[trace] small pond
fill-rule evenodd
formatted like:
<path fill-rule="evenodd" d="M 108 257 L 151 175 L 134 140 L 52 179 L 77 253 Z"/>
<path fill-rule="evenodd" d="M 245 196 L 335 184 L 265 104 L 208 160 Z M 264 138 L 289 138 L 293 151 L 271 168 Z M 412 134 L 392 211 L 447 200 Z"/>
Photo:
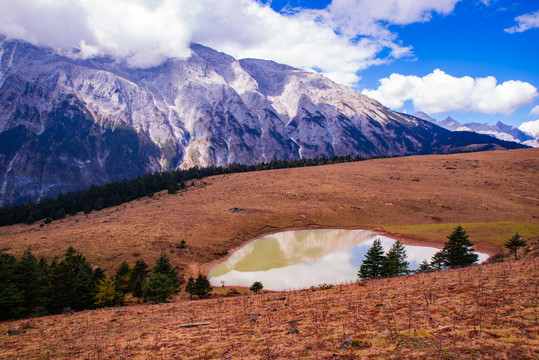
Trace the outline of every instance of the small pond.
<path fill-rule="evenodd" d="M 227 260 L 213 267 L 209 273 L 210 282 L 215 286 L 227 285 L 232 286 L 249 286 L 256 281 L 262 282 L 266 290 L 285 290 L 306 288 L 323 284 L 337 284 L 357 281 L 357 274 L 366 253 L 376 238 L 380 239 L 386 253 L 396 240 L 376 234 L 370 230 L 317 229 L 312 230 L 288 231 L 272 234 L 251 242 L 232 254 Z M 415 270 L 423 260 L 431 258 L 439 249 L 431 247 L 405 245 L 410 270 Z M 488 254 L 478 253 L 480 263 L 488 258 Z"/>

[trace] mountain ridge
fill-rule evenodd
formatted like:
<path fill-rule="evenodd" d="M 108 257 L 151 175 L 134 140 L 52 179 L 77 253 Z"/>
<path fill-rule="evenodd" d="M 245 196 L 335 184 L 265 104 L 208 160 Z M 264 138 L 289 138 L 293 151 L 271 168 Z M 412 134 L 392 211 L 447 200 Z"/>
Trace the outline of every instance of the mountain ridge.
<path fill-rule="evenodd" d="M 338 155 L 377 156 L 513 148 L 522 146 L 479 136 L 453 146 L 451 133 L 428 122 L 389 110 L 376 101 L 320 75 L 270 61 L 253 59 L 240 60 L 198 44 L 191 45 L 193 55 L 185 60 L 169 59 L 158 67 L 147 69 L 132 69 L 109 58 L 75 59 L 20 41 L 0 37 L 0 138 L 7 140 L 0 146 L 0 204 L 21 203 L 116 180 L 139 176 L 144 173 L 210 165 L 223 166 L 234 163 L 253 164 L 268 161 Z"/>
<path fill-rule="evenodd" d="M 521 130 L 513 126 L 504 124 L 500 120 L 496 124 L 488 123 L 483 124 L 474 122 L 462 123 L 454 119 L 449 116 L 445 119 L 441 121 L 436 120 L 429 115 L 423 112 L 417 112 L 412 115 L 440 126 L 451 131 L 469 131 L 492 136 L 501 140 L 517 142 L 532 147 L 539 147 L 539 140 L 532 135 Z"/>

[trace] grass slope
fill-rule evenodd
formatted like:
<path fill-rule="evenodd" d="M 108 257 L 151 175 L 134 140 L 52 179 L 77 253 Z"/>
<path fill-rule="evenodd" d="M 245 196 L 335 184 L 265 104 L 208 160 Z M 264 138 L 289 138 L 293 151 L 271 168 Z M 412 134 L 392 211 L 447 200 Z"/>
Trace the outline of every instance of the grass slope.
<path fill-rule="evenodd" d="M 0 359 L 296 359 L 533 359 L 539 356 L 538 288 L 539 274 L 539 257 L 531 257 L 524 260 L 482 265 L 466 268 L 392 278 L 339 286 L 326 290 L 307 290 L 195 301 L 180 296 L 168 304 L 131 306 L 126 308 L 113 308 L 0 323 Z M 5 335 L 9 329 L 25 329 L 26 333 L 18 335 Z M 203 323 L 195 328 L 184 326 L 193 323 Z"/>
<path fill-rule="evenodd" d="M 113 208 L 85 215 L 81 213 L 47 225 L 17 225 L 0 228 L 0 248 L 18 257 L 28 248 L 37 256 L 52 257 L 63 253 L 69 245 L 81 251 L 90 262 L 112 272 L 125 260 L 132 264 L 141 257 L 150 265 L 164 250 L 181 273 L 191 274 L 206 270 L 209 263 L 225 256 L 233 249 L 261 235 L 285 229 L 315 226 L 326 227 L 371 227 L 384 229 L 406 241 L 433 243 L 442 246 L 455 224 L 463 223 L 480 251 L 493 252 L 516 231 L 528 237 L 539 236 L 539 149 L 518 150 L 380 159 L 353 163 L 216 176 L 197 181 L 195 185 L 174 195 L 162 193 Z M 244 208 L 245 212 L 230 212 L 233 207 Z M 186 240 L 187 249 L 180 248 L 180 240 Z"/>

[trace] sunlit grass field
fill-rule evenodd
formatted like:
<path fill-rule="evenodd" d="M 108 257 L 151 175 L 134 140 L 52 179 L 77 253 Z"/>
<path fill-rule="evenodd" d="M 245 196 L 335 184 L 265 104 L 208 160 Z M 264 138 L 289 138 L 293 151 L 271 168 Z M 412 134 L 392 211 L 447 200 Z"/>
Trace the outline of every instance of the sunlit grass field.
<path fill-rule="evenodd" d="M 508 221 L 502 222 L 478 222 L 470 223 L 466 222 L 458 223 L 428 224 L 422 224 L 399 226 L 384 226 L 389 231 L 404 234 L 412 235 L 433 240 L 438 239 L 443 242 L 447 241 L 447 237 L 459 224 L 463 227 L 472 242 L 477 243 L 488 243 L 498 247 L 503 246 L 506 241 L 516 233 L 525 238 L 535 237 L 539 236 L 539 223 L 532 223 Z"/>

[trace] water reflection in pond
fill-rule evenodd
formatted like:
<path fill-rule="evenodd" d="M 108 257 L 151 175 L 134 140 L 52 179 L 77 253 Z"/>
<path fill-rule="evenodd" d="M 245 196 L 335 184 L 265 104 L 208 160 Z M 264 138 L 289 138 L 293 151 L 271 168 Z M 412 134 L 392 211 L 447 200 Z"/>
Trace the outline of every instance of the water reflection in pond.
<path fill-rule="evenodd" d="M 251 242 L 234 253 L 225 261 L 212 268 L 209 273 L 210 281 L 214 286 L 224 285 L 249 286 L 256 281 L 262 282 L 265 289 L 274 290 L 299 289 L 326 283 L 333 284 L 356 281 L 359 268 L 366 253 L 376 238 L 380 239 L 385 251 L 389 250 L 395 241 L 367 230 L 317 229 L 313 230 L 289 231 L 273 234 Z M 430 260 L 433 254 L 440 249 L 430 247 L 405 245 L 410 270 L 415 270 L 424 259 Z M 485 254 L 478 253 L 480 262 L 489 257 Z"/>

